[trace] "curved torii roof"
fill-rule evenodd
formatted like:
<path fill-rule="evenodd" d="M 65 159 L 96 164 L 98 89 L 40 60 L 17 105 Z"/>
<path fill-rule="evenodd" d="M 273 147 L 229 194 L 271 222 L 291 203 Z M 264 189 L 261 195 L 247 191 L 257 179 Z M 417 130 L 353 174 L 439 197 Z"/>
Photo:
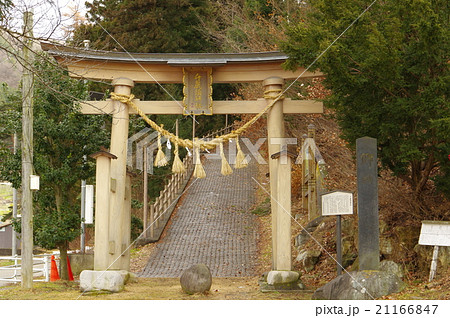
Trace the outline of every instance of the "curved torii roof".
<path fill-rule="evenodd" d="M 205 67 L 212 68 L 213 82 L 218 83 L 249 82 L 257 82 L 273 76 L 289 79 L 296 79 L 305 70 L 301 67 L 294 72 L 284 70 L 282 65 L 288 57 L 284 53 L 278 52 L 232 53 L 132 53 L 91 50 L 80 48 L 76 48 L 42 42 L 41 47 L 57 60 L 61 64 L 67 67 L 72 77 L 85 78 L 99 80 L 111 80 L 118 77 L 125 77 L 141 83 L 183 83 L 183 68 L 194 67 Z M 320 77 L 321 73 L 305 72 L 302 76 L 303 78 Z"/>

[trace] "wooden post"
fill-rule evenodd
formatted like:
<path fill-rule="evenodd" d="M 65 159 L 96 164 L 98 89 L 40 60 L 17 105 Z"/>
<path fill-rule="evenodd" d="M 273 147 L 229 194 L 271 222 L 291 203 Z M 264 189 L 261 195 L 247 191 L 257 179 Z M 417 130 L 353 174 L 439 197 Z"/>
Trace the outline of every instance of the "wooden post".
<path fill-rule="evenodd" d="M 308 166 L 308 218 L 310 221 L 318 217 L 317 198 L 316 166 L 316 162 L 315 149 L 311 149 L 310 146 L 307 150 L 309 155 Z M 308 127 L 308 138 L 315 139 L 315 126 L 311 123 Z"/>
<path fill-rule="evenodd" d="M 429 276 L 429 282 L 431 282 L 434 278 L 436 272 L 437 266 L 438 254 L 439 250 L 439 246 L 437 246 L 435 245 L 433 249 L 432 261 L 431 264 Z"/>
<path fill-rule="evenodd" d="M 307 128 L 308 132 L 308 138 L 316 139 L 315 138 L 315 125 L 313 124 L 309 124 Z"/>
<path fill-rule="evenodd" d="M 129 110 L 127 105 L 118 101 L 114 101 L 115 113 L 114 111 L 111 134 L 111 144 L 110 151 L 116 155 L 118 159 L 111 162 L 111 186 L 110 207 L 109 230 L 109 241 L 111 270 L 117 270 L 126 269 L 121 267 L 120 257 L 122 253 L 123 229 L 123 224 L 125 219 L 126 209 L 124 205 L 125 201 L 126 175 L 127 145 L 129 118 Z M 112 81 L 115 93 L 120 94 L 129 95 L 134 84 L 130 79 L 124 78 L 117 78 Z"/>
<path fill-rule="evenodd" d="M 342 228 L 341 215 L 337 215 L 336 224 L 336 249 L 337 269 L 337 274 L 339 277 L 342 273 Z"/>
<path fill-rule="evenodd" d="M 307 172 L 308 168 L 307 167 L 308 163 L 307 156 L 308 152 L 307 151 L 307 146 L 306 148 L 305 143 L 307 136 L 308 135 L 304 134 L 302 136 L 302 149 L 301 147 L 302 155 L 302 187 L 301 191 L 302 197 L 302 207 L 306 212 L 308 209 L 308 199 L 307 195 L 308 191 L 307 180 Z"/>
<path fill-rule="evenodd" d="M 149 220 L 150 226 L 150 237 L 153 237 L 154 235 L 154 227 L 155 229 L 154 222 L 154 214 L 155 208 L 154 204 L 151 204 L 150 207 L 150 222 Z"/>
<path fill-rule="evenodd" d="M 25 289 L 31 289 L 33 286 L 33 207 L 32 193 L 30 187 L 30 176 L 33 170 L 33 78 L 33 74 L 30 69 L 33 64 L 33 58 L 31 49 L 33 33 L 33 12 L 24 12 L 23 21 L 24 19 L 24 26 L 23 30 L 25 36 L 23 42 L 23 60 L 27 65 L 23 68 L 22 81 L 22 141 L 21 145 L 22 151 L 22 194 L 21 211 L 22 217 L 21 221 L 22 233 L 22 246 L 21 253 L 22 259 L 21 268 L 21 287 Z"/>
<path fill-rule="evenodd" d="M 101 151 L 90 156 L 96 159 L 96 191 L 95 206 L 95 241 L 94 264 L 94 270 L 102 271 L 107 269 L 109 265 L 109 230 L 110 180 L 111 159 L 116 159 L 117 157 L 107 152 Z"/>
<path fill-rule="evenodd" d="M 278 191 L 277 184 L 277 170 L 278 168 L 277 161 L 271 158 L 271 155 L 280 151 L 280 145 L 271 143 L 272 138 L 280 138 L 284 137 L 283 103 L 284 101 L 280 100 L 274 104 L 268 112 L 267 117 L 268 144 L 269 156 L 270 191 L 271 195 L 272 234 L 272 267 L 273 269 L 277 268 L 277 246 L 278 248 L 277 239 L 278 235 L 277 228 L 277 220 L 278 206 L 274 199 L 276 199 Z M 284 81 L 282 78 L 274 77 L 270 77 L 263 81 L 263 85 L 266 92 L 266 101 L 268 104 L 272 102 L 274 97 L 280 92 Z"/>
<path fill-rule="evenodd" d="M 307 150 L 309 155 L 308 166 L 308 218 L 310 221 L 313 220 L 319 216 L 317 212 L 317 203 L 316 180 L 316 172 L 314 152 L 310 148 Z"/>

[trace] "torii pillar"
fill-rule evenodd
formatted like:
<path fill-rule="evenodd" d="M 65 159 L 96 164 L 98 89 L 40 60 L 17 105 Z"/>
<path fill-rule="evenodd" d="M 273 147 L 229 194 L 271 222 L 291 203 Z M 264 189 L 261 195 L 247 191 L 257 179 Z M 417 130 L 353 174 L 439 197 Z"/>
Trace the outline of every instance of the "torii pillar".
<path fill-rule="evenodd" d="M 280 138 L 284 137 L 283 103 L 283 100 L 278 100 L 267 113 L 267 137 L 269 157 L 270 196 L 271 194 L 270 202 L 272 221 L 272 269 L 277 269 L 277 254 L 278 250 L 277 245 L 277 237 L 278 233 L 277 228 L 278 205 L 276 201 L 278 191 L 277 180 L 277 162 L 271 158 L 271 155 L 280 151 L 280 145 L 272 142 L 275 138 Z M 268 104 L 279 94 L 284 83 L 284 79 L 277 77 L 269 77 L 263 81 L 263 84 L 265 92 L 265 97 Z"/>
<path fill-rule="evenodd" d="M 129 270 L 129 261 L 128 244 L 130 240 L 125 233 L 127 231 L 125 223 L 130 221 L 130 216 L 127 215 L 131 212 L 130 206 L 131 202 L 126 191 L 127 177 L 126 163 L 127 161 L 127 145 L 129 122 L 129 106 L 118 101 L 114 101 L 114 110 L 112 122 L 110 152 L 118 158 L 115 160 L 111 161 L 110 173 L 109 222 L 109 233 L 108 250 L 110 257 L 109 266 L 108 270 Z M 130 95 L 134 82 L 127 78 L 117 78 L 112 81 L 114 88 L 114 92 L 118 94 Z"/>
<path fill-rule="evenodd" d="M 283 146 L 280 142 L 280 138 L 285 138 L 283 104 L 283 100 L 279 99 L 271 108 L 268 112 L 267 119 L 269 162 L 271 205 L 272 227 L 272 270 L 281 271 L 288 271 L 292 270 L 291 248 L 291 226 L 290 222 L 291 212 L 290 173 L 290 165 L 280 165 L 280 161 L 278 157 L 273 155 L 280 153 Z M 282 92 L 282 86 L 284 83 L 284 79 L 279 77 L 269 77 L 262 82 L 265 89 L 265 97 L 269 105 L 276 96 Z"/>

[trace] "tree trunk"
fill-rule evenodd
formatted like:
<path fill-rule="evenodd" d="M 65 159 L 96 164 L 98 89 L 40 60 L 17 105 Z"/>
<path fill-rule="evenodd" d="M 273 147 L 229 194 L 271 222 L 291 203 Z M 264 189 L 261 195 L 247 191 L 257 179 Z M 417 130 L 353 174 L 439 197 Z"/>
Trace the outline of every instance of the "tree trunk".
<path fill-rule="evenodd" d="M 61 280 L 65 280 L 67 281 L 69 279 L 68 275 L 67 256 L 68 246 L 68 242 L 66 241 L 61 245 L 59 246 L 60 254 L 60 276 Z"/>
<path fill-rule="evenodd" d="M 68 280 L 68 274 L 67 259 L 68 243 L 69 242 L 65 241 L 60 244 L 58 244 L 58 245 L 60 252 L 60 268 L 59 272 L 61 281 L 62 280 Z M 56 208 L 59 214 L 61 213 L 62 195 L 61 189 L 57 186 L 56 188 L 55 186 L 55 200 Z"/>

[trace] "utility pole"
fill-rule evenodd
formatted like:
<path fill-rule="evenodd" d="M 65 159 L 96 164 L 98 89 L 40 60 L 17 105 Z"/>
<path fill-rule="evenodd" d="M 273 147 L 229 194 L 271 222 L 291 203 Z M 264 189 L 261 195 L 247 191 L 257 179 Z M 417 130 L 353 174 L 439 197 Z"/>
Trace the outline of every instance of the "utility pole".
<path fill-rule="evenodd" d="M 85 235 L 86 229 L 85 220 L 84 222 L 86 211 L 86 180 L 81 180 L 81 219 L 82 219 L 81 223 L 81 227 L 80 246 L 81 254 L 85 254 L 85 245 L 86 245 L 85 241 L 86 233 Z M 89 40 L 85 40 L 83 41 L 85 49 L 89 49 L 90 45 L 90 41 Z M 83 156 L 84 164 L 87 160 L 86 156 L 87 155 Z M 84 80 L 84 83 L 87 84 L 87 80 Z"/>
<path fill-rule="evenodd" d="M 25 12 L 23 18 L 24 23 L 23 32 L 24 33 L 22 55 L 24 65 L 22 77 L 22 138 L 22 202 L 21 206 L 22 210 L 22 217 L 21 221 L 22 233 L 22 247 L 21 251 L 22 261 L 21 278 L 22 276 L 21 286 L 25 289 L 31 289 L 33 284 L 33 212 L 32 193 L 30 187 L 30 176 L 33 170 L 33 74 L 31 70 L 33 63 L 33 58 L 31 49 L 33 32 L 33 12 Z"/>
<path fill-rule="evenodd" d="M 14 230 L 14 228 L 13 227 L 12 234 L 12 257 L 14 257 L 18 254 L 17 251 L 17 234 Z M 13 209 L 12 214 L 13 218 L 17 218 L 17 189 L 13 187 Z M 13 138 L 13 146 L 14 156 L 17 152 L 17 148 L 18 140 L 17 133 L 14 133 Z"/>

